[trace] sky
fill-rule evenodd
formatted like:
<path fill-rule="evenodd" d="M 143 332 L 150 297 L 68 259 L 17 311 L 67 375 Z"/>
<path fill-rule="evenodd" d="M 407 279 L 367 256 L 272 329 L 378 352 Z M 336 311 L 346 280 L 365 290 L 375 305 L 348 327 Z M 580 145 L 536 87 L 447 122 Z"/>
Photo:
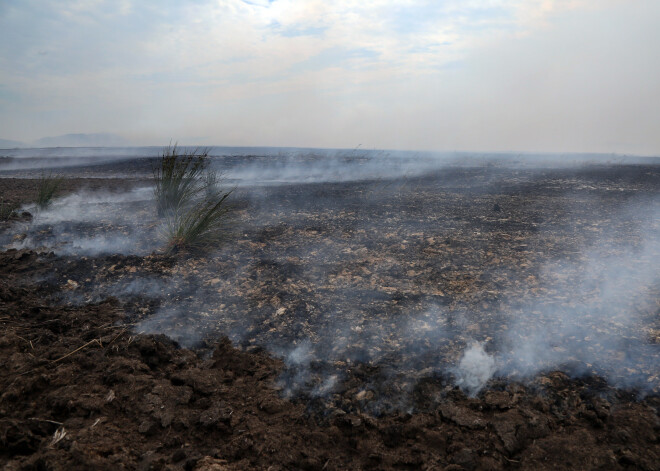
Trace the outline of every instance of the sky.
<path fill-rule="evenodd" d="M 214 0 L 79 0 L 75 1 L 5 0 L 0 2 L 0 138 L 31 142 L 43 137 L 72 133 L 113 133 L 136 145 L 165 145 L 171 141 L 192 145 L 281 146 L 382 149 L 541 152 L 606 152 L 660 156 L 660 0 L 336 0 Z"/>

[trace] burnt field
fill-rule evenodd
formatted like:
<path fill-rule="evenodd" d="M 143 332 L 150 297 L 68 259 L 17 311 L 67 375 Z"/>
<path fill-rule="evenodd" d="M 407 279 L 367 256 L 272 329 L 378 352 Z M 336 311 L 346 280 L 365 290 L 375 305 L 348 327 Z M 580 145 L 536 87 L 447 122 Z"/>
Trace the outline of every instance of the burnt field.
<path fill-rule="evenodd" d="M 386 172 L 371 180 L 365 176 L 379 166 L 359 159 L 319 168 L 314 182 L 292 183 L 315 165 L 313 161 L 291 170 L 290 161 L 276 167 L 277 177 L 266 183 L 257 178 L 261 160 L 241 170 L 232 199 L 232 217 L 225 243 L 212 252 L 165 254 L 145 160 L 137 163 L 131 178 L 97 178 L 94 167 L 68 168 L 66 184 L 50 209 L 32 211 L 36 180 L 5 174 L 0 183 L 4 201 L 22 204 L 24 210 L 0 225 L 0 463 L 8 469 L 454 469 L 660 469 L 660 164 L 625 164 L 524 167 L 493 161 L 467 166 L 455 162 L 398 177 Z M 128 160 L 113 168 L 130 172 Z"/>

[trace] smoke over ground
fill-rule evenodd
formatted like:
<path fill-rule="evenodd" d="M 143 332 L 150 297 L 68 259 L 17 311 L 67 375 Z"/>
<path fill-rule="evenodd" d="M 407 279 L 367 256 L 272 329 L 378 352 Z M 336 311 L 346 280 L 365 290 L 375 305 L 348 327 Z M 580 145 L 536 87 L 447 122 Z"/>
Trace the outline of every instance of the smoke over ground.
<path fill-rule="evenodd" d="M 491 378 L 496 371 L 496 366 L 494 358 L 486 353 L 481 344 L 473 343 L 470 347 L 465 350 L 461 359 L 455 370 L 456 380 L 456 384 L 472 396 L 476 395 L 486 384 Z"/>
<path fill-rule="evenodd" d="M 146 187 L 140 187 L 124 193 L 95 192 L 83 191 L 60 198 L 54 199 L 51 205 L 44 210 L 28 205 L 22 209 L 31 212 L 33 216 L 32 222 L 19 224 L 20 233 L 14 236 L 10 246 L 17 249 L 26 248 L 38 248 L 44 250 L 51 250 L 58 254 L 67 255 L 94 255 L 114 253 L 131 254 L 148 254 L 157 248 L 160 241 L 158 236 L 162 229 L 159 222 L 154 216 L 153 189 Z"/>
<path fill-rule="evenodd" d="M 660 274 L 660 207 L 657 201 L 627 207 L 622 214 L 609 220 L 610 227 L 631 224 L 630 216 L 641 225 L 634 229 L 634 238 L 623 243 L 618 235 L 607 234 L 609 228 L 574 260 L 553 261 L 543 266 L 540 275 L 542 293 L 535 303 L 525 309 L 523 315 L 513 314 L 509 331 L 504 337 L 504 344 L 511 349 L 502 356 L 500 372 L 517 375 L 529 375 L 548 368 L 575 368 L 578 374 L 601 374 L 619 386 L 647 389 L 647 381 L 657 381 L 657 332 L 652 326 L 657 322 Z M 639 371 L 634 368 L 642 358 L 647 369 Z"/>
<path fill-rule="evenodd" d="M 97 293 L 125 299 L 146 288 L 145 297 L 158 298 L 135 328 L 138 332 L 165 333 L 185 346 L 202 346 L 224 334 L 247 351 L 264 348 L 282 358 L 287 367 L 280 380 L 283 395 L 338 402 L 346 393 L 359 399 L 369 411 L 409 409 L 419 383 L 430 378 L 475 396 L 493 377 L 523 380 L 556 368 L 572 375 L 600 375 L 618 387 L 635 387 L 640 393 L 658 393 L 658 247 L 659 183 L 657 166 L 518 169 L 494 161 L 494 165 L 441 166 L 394 178 L 395 171 L 374 178 L 377 161 L 350 160 L 342 171 L 339 161 L 318 166 L 293 164 L 298 157 L 281 166 L 250 158 L 234 176 L 241 183 L 235 193 L 237 221 L 232 242 L 206 258 L 181 260 L 160 279 L 135 274 L 120 283 L 106 283 Z M 123 195 L 76 195 L 56 202 L 52 209 L 38 216 L 20 247 L 48 247 L 62 254 L 90 255 L 100 253 L 147 254 L 160 249 L 148 188 Z M 307 184 L 291 184 L 308 174 Z M 129 281 L 143 288 L 126 289 Z"/>
<path fill-rule="evenodd" d="M 263 346 L 282 357 L 289 370 L 280 381 L 285 395 L 329 396 L 345 388 L 347 370 L 364 376 L 365 381 L 355 393 L 371 399 L 375 412 L 404 406 L 421 378 L 449 376 L 470 395 L 477 394 L 493 376 L 523 380 L 557 368 L 572 375 L 598 374 L 619 387 L 634 387 L 643 394 L 658 390 L 657 354 L 658 244 L 658 199 L 636 197 L 646 189 L 623 182 L 599 182 L 600 175 L 571 174 L 572 181 L 561 174 L 534 172 L 511 179 L 509 170 L 488 172 L 448 169 L 446 175 L 383 187 L 381 182 L 265 189 L 249 203 L 243 235 L 235 248 L 216 255 L 218 269 L 208 276 L 215 280 L 199 291 L 198 298 L 218 297 L 216 303 L 205 303 L 203 318 L 195 318 L 196 300 L 184 309 L 189 337 L 190 322 L 200 324 L 200 336 L 224 333 L 247 349 Z M 150 332 L 168 331 L 160 316 L 171 326 L 172 309 L 165 305 L 148 324 Z"/>
<path fill-rule="evenodd" d="M 355 149 L 325 149 L 246 147 L 206 147 L 215 170 L 225 174 L 229 183 L 236 186 L 271 185 L 294 183 L 334 182 L 415 177 L 450 166 L 470 167 L 503 166 L 518 169 L 579 167 L 590 163 L 624 165 L 640 164 L 657 165 L 660 159 L 612 154 L 527 154 L 395 151 L 389 150 L 366 150 L 359 147 Z M 154 165 L 163 149 L 156 147 L 56 147 L 40 148 L 0 149 L 0 176 L 30 178 L 39 173 L 59 173 L 74 177 L 107 178 L 151 178 Z M 181 150 L 192 150 L 196 148 L 181 146 Z"/>

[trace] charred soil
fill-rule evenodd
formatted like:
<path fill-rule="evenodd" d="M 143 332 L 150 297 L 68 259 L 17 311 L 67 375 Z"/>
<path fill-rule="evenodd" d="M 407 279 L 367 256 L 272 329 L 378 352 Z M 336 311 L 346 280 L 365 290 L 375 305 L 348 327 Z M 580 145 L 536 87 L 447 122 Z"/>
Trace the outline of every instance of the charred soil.
<path fill-rule="evenodd" d="M 330 469 L 660 469 L 660 399 L 657 389 L 657 351 L 626 366 L 651 385 L 647 390 L 613 385 L 581 360 L 522 379 L 496 377 L 474 398 L 457 388 L 450 371 L 469 339 L 497 344 L 514 312 L 540 289 L 546 297 L 571 298 L 571 278 L 548 289 L 536 283 L 540 267 L 550 259 L 568 263 L 601 232 L 607 231 L 613 245 L 635 237 L 639 219 L 619 220 L 611 215 L 634 199 L 655 200 L 660 192 L 660 168 L 631 166 L 518 172 L 507 169 L 456 169 L 432 176 L 393 183 L 365 182 L 261 188 L 259 199 L 237 192 L 237 229 L 224 250 L 204 258 L 194 255 L 78 255 L 31 249 L 7 249 L 0 254 L 0 464 L 7 470 L 132 469 L 155 470 Z M 637 306 L 646 337 L 639 340 L 654 348 L 660 342 L 657 296 Z M 296 382 L 300 363 L 286 362 L 287 346 L 307 346 L 316 353 L 303 380 Z M 423 331 L 437 310 L 444 312 L 442 336 L 392 335 L 412 325 Z M 0 185 L 9 201 L 29 202 L 28 181 L 3 179 Z M 328 394 L 318 394 L 319 384 L 329 377 L 338 378 Z M 23 227 L 7 221 L 1 230 L 10 238 Z M 151 280 L 149 294 L 136 280 Z M 72 180 L 69 191 L 83 184 Z"/>

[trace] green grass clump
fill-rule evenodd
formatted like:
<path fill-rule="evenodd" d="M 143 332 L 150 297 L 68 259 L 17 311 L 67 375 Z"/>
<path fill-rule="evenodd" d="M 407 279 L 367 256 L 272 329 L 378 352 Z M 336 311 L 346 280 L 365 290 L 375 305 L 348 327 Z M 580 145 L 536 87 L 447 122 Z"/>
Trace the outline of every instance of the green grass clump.
<path fill-rule="evenodd" d="M 48 175 L 42 175 L 40 179 L 39 179 L 36 205 L 38 209 L 47 209 L 51 204 L 54 196 L 60 187 L 64 179 L 60 176 L 50 174 Z"/>
<path fill-rule="evenodd" d="M 227 200 L 232 191 L 222 191 L 219 187 L 218 174 L 209 168 L 208 150 L 180 151 L 175 144 L 166 148 L 161 157 L 159 164 L 154 170 L 154 191 L 158 215 L 165 219 L 165 236 L 167 240 L 166 252 L 207 249 L 218 244 L 225 238 L 229 210 Z"/>
<path fill-rule="evenodd" d="M 208 168 L 208 150 L 179 151 L 177 145 L 166 147 L 158 164 L 154 170 L 155 185 L 154 190 L 159 216 L 173 215 L 198 200 L 208 192 L 209 184 L 209 174 L 213 173 Z"/>
<path fill-rule="evenodd" d="M 4 201 L 4 199 L 0 199 L 0 221 L 6 221 L 10 219 L 17 209 L 17 205 L 13 204 L 9 204 Z"/>
<path fill-rule="evenodd" d="M 168 245 L 166 251 L 170 253 L 185 250 L 201 250 L 211 248 L 220 244 L 226 235 L 228 210 L 226 200 L 231 192 L 220 194 L 217 199 L 210 199 L 199 202 L 193 206 L 177 213 L 168 219 L 167 232 Z"/>

